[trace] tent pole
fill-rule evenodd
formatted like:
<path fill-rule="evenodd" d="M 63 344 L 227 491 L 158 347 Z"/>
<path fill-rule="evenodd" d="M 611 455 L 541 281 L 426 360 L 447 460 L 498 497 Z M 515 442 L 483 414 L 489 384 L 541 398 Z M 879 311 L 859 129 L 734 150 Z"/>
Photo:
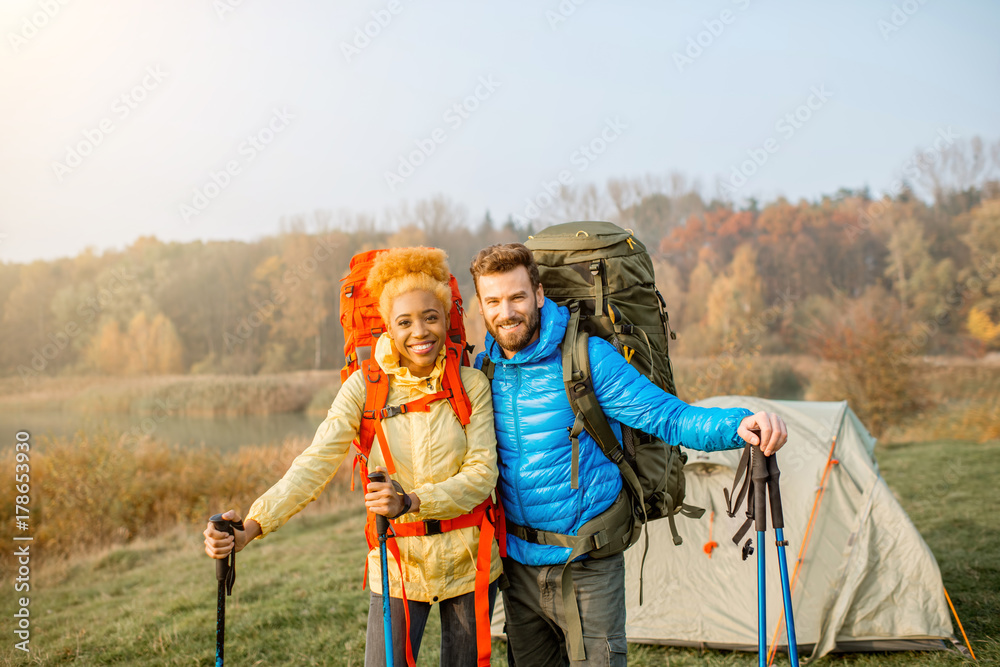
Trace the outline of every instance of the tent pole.
<path fill-rule="evenodd" d="M 958 624 L 964 640 L 971 655 L 974 660 L 978 661 L 972 649 L 971 645 L 965 632 L 960 619 L 945 586 L 943 587 L 946 598 L 953 614 Z"/>

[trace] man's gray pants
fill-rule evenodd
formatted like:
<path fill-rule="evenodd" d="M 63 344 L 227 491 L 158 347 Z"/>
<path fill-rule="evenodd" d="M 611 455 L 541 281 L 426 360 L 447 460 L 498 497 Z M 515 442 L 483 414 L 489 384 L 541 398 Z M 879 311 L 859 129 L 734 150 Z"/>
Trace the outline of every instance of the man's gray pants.
<path fill-rule="evenodd" d="M 570 662 L 566 642 L 567 623 L 563 602 L 561 582 L 563 565 L 531 566 L 518 563 L 509 558 L 504 559 L 504 570 L 510 585 L 503 593 L 509 663 L 511 667 L 600 666 L 624 667 L 627 663 L 626 619 L 624 579 L 624 555 L 620 554 L 604 559 L 587 558 L 570 564 L 582 626 L 586 660 Z"/>

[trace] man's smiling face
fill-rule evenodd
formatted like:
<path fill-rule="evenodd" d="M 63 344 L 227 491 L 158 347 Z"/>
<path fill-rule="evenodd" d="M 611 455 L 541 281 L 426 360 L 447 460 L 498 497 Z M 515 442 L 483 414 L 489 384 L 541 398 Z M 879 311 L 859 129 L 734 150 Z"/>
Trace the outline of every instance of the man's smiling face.
<path fill-rule="evenodd" d="M 540 309 L 544 301 L 543 289 L 540 284 L 533 290 L 527 268 L 520 266 L 509 272 L 486 274 L 478 278 L 478 291 L 481 309 L 487 329 L 504 351 L 505 355 L 509 358 L 538 339 L 540 326 Z"/>

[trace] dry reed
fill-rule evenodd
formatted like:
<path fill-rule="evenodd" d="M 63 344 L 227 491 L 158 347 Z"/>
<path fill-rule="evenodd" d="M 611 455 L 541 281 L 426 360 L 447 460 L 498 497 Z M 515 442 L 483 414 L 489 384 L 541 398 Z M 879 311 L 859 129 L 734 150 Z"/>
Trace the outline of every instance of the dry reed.
<path fill-rule="evenodd" d="M 31 451 L 30 533 L 34 536 L 34 554 L 46 560 L 93 552 L 140 538 L 151 537 L 180 525 L 202 526 L 211 514 L 233 508 L 244 514 L 253 500 L 278 481 L 296 456 L 310 444 L 306 438 L 287 437 L 279 447 L 247 446 L 225 454 L 205 447 L 183 448 L 148 439 L 135 443 L 106 428 L 92 433 L 78 432 L 74 437 L 49 439 Z M 361 502 L 360 497 L 349 492 L 350 462 L 346 461 L 310 511 L 330 510 Z M 0 499 L 1 539 L 10 540 L 14 523 L 14 497 L 10 493 Z M 13 450 L 8 450 L 1 458 L 6 470 L 13 470 Z M 3 562 L 4 571 L 10 566 L 9 559 Z"/>

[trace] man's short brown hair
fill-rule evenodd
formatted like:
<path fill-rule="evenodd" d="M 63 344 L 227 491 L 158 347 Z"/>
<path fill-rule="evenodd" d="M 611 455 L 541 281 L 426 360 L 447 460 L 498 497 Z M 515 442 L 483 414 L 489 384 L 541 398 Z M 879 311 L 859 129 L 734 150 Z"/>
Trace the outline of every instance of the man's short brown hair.
<path fill-rule="evenodd" d="M 470 271 L 473 277 L 477 295 L 478 295 L 478 280 L 480 276 L 501 273 L 506 273 L 522 266 L 526 268 L 531 282 L 532 289 L 537 289 L 540 283 L 539 269 L 532 252 L 524 245 L 520 243 L 511 243 L 507 244 L 496 244 L 480 250 L 470 266 Z"/>

